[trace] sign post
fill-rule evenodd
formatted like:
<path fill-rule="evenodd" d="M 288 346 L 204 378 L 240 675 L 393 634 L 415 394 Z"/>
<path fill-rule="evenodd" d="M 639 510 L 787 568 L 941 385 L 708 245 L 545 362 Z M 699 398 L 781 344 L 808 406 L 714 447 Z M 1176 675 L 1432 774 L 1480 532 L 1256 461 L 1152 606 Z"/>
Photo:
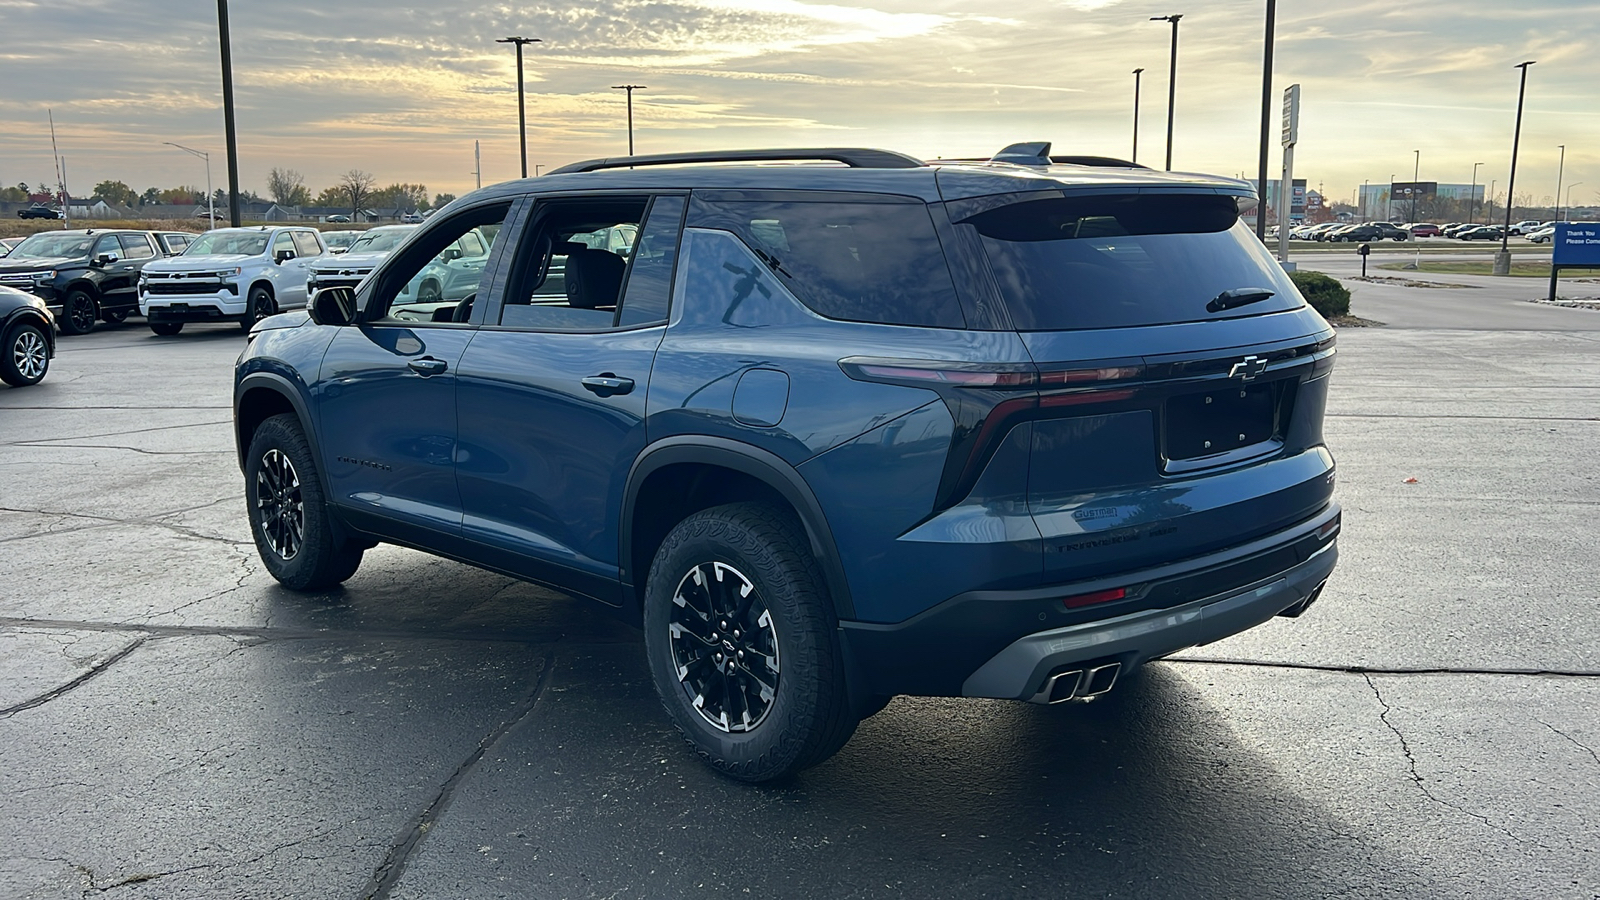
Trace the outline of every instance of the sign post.
<path fill-rule="evenodd" d="M 1558 223 L 1552 236 L 1553 248 L 1548 300 L 1553 303 L 1557 298 L 1557 283 L 1559 271 L 1563 268 L 1600 268 L 1600 223 Z"/>
<path fill-rule="evenodd" d="M 1298 125 L 1300 102 L 1300 84 L 1295 84 L 1284 90 L 1282 128 L 1283 165 L 1278 202 L 1279 248 L 1279 260 L 1286 270 L 1293 270 L 1288 263 L 1289 233 L 1294 190 L 1292 177 L 1294 147 L 1298 140 Z M 1262 192 L 1266 193 L 1266 185 L 1262 185 Z"/>

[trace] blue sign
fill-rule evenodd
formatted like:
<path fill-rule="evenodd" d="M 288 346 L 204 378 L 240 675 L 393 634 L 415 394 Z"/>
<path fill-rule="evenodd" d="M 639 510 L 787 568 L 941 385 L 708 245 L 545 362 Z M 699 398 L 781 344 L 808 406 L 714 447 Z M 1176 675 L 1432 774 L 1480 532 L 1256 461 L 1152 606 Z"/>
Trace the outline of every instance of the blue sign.
<path fill-rule="evenodd" d="M 1556 225 L 1552 240 L 1553 248 L 1552 264 L 1556 266 L 1583 266 L 1600 267 L 1600 223 L 1561 223 Z"/>

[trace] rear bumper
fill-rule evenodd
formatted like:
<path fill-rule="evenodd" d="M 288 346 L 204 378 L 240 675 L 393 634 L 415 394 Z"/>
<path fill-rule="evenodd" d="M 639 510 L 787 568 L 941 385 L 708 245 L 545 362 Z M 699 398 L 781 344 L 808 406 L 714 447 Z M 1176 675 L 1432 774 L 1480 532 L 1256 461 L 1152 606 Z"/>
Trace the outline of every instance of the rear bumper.
<path fill-rule="evenodd" d="M 1332 504 L 1298 524 L 1232 548 L 1173 563 L 1096 579 L 1018 591 L 979 591 L 959 595 L 907 621 L 890 625 L 842 621 L 841 639 L 858 693 L 901 694 L 1029 699 L 1036 694 L 1053 669 L 1119 661 L 1126 670 L 1150 660 L 1238 633 L 1307 604 L 1335 567 L 1339 506 Z M 1120 587 L 1127 589 L 1127 600 L 1068 610 L 1062 599 Z"/>

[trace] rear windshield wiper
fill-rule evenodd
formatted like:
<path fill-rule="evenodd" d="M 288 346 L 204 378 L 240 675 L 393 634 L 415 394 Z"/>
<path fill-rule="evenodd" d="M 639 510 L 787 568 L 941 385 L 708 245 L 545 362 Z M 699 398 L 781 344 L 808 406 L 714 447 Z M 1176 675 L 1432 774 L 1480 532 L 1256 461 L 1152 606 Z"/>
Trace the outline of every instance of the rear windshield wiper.
<path fill-rule="evenodd" d="M 1240 288 L 1222 292 L 1208 303 L 1205 308 L 1209 312 L 1217 312 L 1246 305 L 1271 298 L 1277 293 L 1273 290 L 1262 288 Z"/>

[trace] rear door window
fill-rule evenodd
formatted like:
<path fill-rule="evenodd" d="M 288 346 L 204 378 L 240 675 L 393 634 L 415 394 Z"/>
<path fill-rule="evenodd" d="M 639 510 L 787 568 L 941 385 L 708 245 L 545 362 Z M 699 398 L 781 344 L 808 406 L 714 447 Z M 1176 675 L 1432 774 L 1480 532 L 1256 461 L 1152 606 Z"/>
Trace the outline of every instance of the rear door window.
<path fill-rule="evenodd" d="M 298 257 L 304 258 L 317 256 L 322 254 L 322 248 L 319 244 L 317 238 L 311 232 L 295 231 L 293 235 L 293 240 Z"/>
<path fill-rule="evenodd" d="M 139 260 L 152 258 L 155 254 L 148 237 L 142 234 L 123 234 L 118 236 L 122 249 L 122 260 Z"/>
<path fill-rule="evenodd" d="M 992 272 L 1016 328 L 1026 331 L 1089 329 L 1156 325 L 1260 314 L 1297 308 L 1304 303 L 1276 260 L 1238 219 L 1234 198 L 1210 195 L 1159 195 L 1141 194 L 1032 200 L 1003 206 L 964 219 L 981 237 Z M 1264 289 L 1274 292 L 1269 299 L 1210 313 L 1205 306 L 1223 292 L 1241 289 Z"/>
<path fill-rule="evenodd" d="M 921 201 L 854 202 L 827 200 L 822 193 L 817 201 L 701 200 L 693 225 L 734 231 L 807 307 L 824 317 L 849 321 L 962 329 L 966 323 L 930 214 Z"/>

